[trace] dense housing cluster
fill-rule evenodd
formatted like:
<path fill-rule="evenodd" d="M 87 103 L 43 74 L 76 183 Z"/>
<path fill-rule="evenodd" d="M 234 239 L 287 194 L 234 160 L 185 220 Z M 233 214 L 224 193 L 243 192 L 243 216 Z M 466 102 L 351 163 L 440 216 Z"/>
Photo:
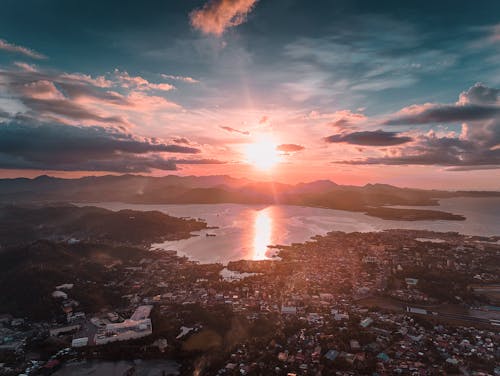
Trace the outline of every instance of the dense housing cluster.
<path fill-rule="evenodd" d="M 57 321 L 40 322 L 3 315 L 0 320 L 2 339 L 0 349 L 4 361 L 0 374 L 28 374 L 51 373 L 63 363 L 93 359 L 117 359 L 126 354 L 146 358 L 159 357 L 179 360 L 182 374 L 255 375 L 346 375 L 367 374 L 390 375 L 433 375 L 450 374 L 489 375 L 500 374 L 499 268 L 500 248 L 497 239 L 468 237 L 452 233 L 436 233 L 406 230 L 393 230 L 376 233 L 351 233 L 333 232 L 305 243 L 279 247 L 278 258 L 272 260 L 231 262 L 225 267 L 219 264 L 203 265 L 179 257 L 173 252 L 152 250 L 135 263 L 117 262 L 112 258 L 104 258 L 105 267 L 113 277 L 95 288 L 109 289 L 120 294 L 120 303 L 97 311 L 71 297 L 74 280 L 54 287 L 53 299 L 65 315 Z M 32 358 L 49 339 L 58 344 L 50 358 Z"/>

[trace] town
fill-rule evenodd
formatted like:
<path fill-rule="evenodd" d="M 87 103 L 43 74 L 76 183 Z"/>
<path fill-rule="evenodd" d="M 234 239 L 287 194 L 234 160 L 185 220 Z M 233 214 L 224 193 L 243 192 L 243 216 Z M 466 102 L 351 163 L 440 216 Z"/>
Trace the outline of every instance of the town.
<path fill-rule="evenodd" d="M 103 258 L 107 279 L 98 282 L 75 277 L 54 286 L 50 298 L 56 313 L 44 320 L 16 316 L 9 312 L 0 312 L 0 375 L 48 375 L 89 362 L 116 361 L 123 359 L 168 359 L 177 365 L 176 371 L 164 371 L 159 374 L 204 375 L 438 375 L 451 374 L 474 375 L 500 375 L 500 244 L 498 238 L 473 237 L 450 233 L 404 230 L 390 230 L 381 232 L 361 233 L 332 232 L 304 243 L 275 247 L 275 256 L 267 260 L 230 262 L 227 266 L 219 264 L 202 264 L 177 256 L 176 252 L 145 248 L 145 256 L 137 262 L 118 262 L 112 258 Z M 121 295 L 117 305 L 104 304 L 98 311 L 74 297 L 78 288 L 110 290 Z M 72 238 L 63 245 L 70 248 L 78 246 Z M 133 375 L 136 369 L 132 365 L 125 374 Z"/>

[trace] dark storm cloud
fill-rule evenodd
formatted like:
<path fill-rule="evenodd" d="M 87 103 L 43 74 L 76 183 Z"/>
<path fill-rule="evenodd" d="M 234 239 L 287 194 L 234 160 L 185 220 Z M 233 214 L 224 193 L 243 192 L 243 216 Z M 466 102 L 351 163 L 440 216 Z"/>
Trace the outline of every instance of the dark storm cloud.
<path fill-rule="evenodd" d="M 291 153 L 300 151 L 305 149 L 302 145 L 292 144 L 281 144 L 276 147 L 276 150 L 284 152 L 289 152 Z"/>
<path fill-rule="evenodd" d="M 228 132 L 233 133 L 238 133 L 244 135 L 248 135 L 251 134 L 247 131 L 243 131 L 232 127 L 226 126 L 220 126 L 220 128 Z"/>
<path fill-rule="evenodd" d="M 370 146 L 390 146 L 403 144 L 412 141 L 412 137 L 401 136 L 396 132 L 388 132 L 381 130 L 374 131 L 364 131 L 349 133 L 336 134 L 325 138 L 325 141 L 332 143 L 346 143 L 355 145 Z"/>
<path fill-rule="evenodd" d="M 176 164 L 198 164 L 217 163 L 217 161 L 205 159 L 183 159 L 177 160 L 164 157 L 161 153 L 172 153 L 195 154 L 200 153 L 200 149 L 173 144 L 166 144 L 154 139 L 142 138 L 113 129 L 96 126 L 92 127 L 81 127 L 56 124 L 33 124 L 8 123 L 0 125 L 0 168 L 19 169 L 81 170 L 92 170 L 122 172 L 145 172 L 155 169 L 171 170 L 176 168 Z"/>

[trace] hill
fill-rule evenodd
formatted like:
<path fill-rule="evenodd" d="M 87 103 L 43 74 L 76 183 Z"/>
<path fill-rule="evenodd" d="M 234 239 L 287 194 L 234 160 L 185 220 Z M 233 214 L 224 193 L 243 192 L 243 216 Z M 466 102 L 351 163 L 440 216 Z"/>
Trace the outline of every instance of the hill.
<path fill-rule="evenodd" d="M 0 245 L 5 246 L 21 242 L 28 243 L 39 239 L 60 240 L 76 239 L 81 240 L 89 240 L 93 242 L 114 242 L 135 245 L 141 245 L 168 239 L 179 239 L 189 237 L 191 232 L 206 228 L 206 223 L 197 220 L 172 217 L 157 211 L 145 211 L 123 210 L 115 212 L 97 207 L 80 207 L 72 205 L 42 206 L 19 206 L 9 205 L 0 208 Z"/>
<path fill-rule="evenodd" d="M 184 177 L 172 175 L 164 177 L 155 177 L 135 175 L 88 177 L 76 179 L 63 179 L 43 176 L 33 179 L 0 179 L 0 202 L 8 203 L 45 202 L 82 202 L 87 203 L 113 201 L 147 204 L 204 204 L 227 203 L 254 204 L 287 204 L 366 212 L 383 219 L 394 219 L 407 220 L 409 213 L 395 208 L 383 211 L 372 209 L 388 206 L 438 206 L 438 199 L 454 197 L 481 197 L 500 196 L 500 192 L 447 191 L 401 188 L 384 184 L 368 184 L 364 186 L 343 186 L 327 180 L 292 185 L 273 182 L 257 182 L 225 176 L 190 176 Z M 438 217 L 449 219 L 459 219 L 429 209 L 418 214 L 414 208 L 412 218 L 421 219 L 434 219 Z"/>

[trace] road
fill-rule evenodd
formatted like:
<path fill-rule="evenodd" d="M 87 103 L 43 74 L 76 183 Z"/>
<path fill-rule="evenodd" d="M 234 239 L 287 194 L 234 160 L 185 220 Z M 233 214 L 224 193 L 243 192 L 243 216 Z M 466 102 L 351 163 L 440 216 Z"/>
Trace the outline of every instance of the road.
<path fill-rule="evenodd" d="M 419 315 L 423 315 L 432 316 L 438 318 L 465 321 L 490 325 L 495 326 L 500 326 L 500 320 L 492 319 L 480 318 L 468 315 L 448 313 L 427 310 L 422 308 L 416 307 L 406 306 L 406 312 Z"/>

